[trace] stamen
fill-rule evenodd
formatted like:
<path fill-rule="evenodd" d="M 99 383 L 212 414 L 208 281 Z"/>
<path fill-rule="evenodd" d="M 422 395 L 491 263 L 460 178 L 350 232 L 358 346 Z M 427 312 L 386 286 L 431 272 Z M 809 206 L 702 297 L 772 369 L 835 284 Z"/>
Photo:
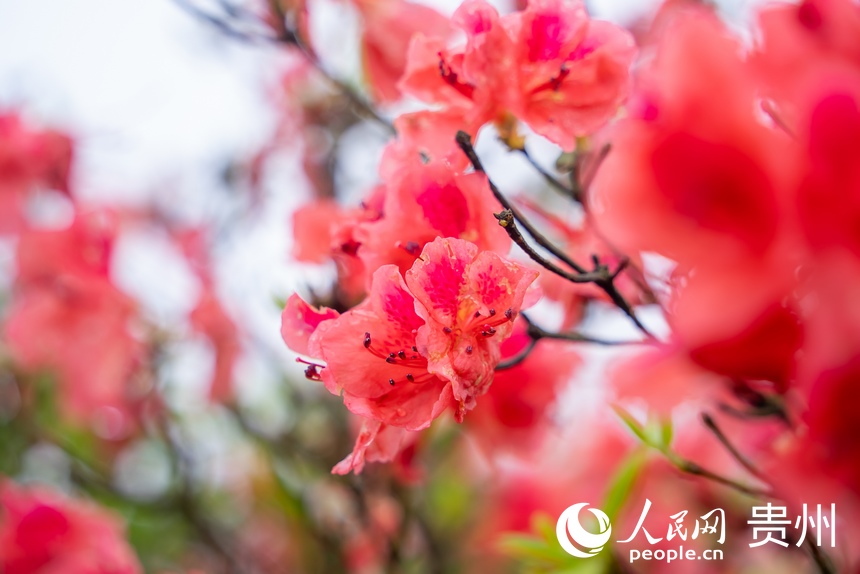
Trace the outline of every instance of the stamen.
<path fill-rule="evenodd" d="M 356 256 L 358 250 L 361 245 L 360 243 L 354 240 L 349 240 L 341 245 L 341 249 L 343 253 L 353 256 Z"/>
<path fill-rule="evenodd" d="M 365 348 L 369 348 L 371 344 L 371 337 L 369 332 L 366 332 L 364 336 L 364 343 L 363 343 Z"/>
<path fill-rule="evenodd" d="M 412 256 L 417 256 L 420 254 L 421 248 L 420 244 L 414 241 L 410 241 L 405 244 L 400 244 L 399 246 Z"/>
<path fill-rule="evenodd" d="M 441 51 L 439 54 L 439 71 L 444 81 L 468 99 L 472 99 L 475 88 L 473 85 L 461 82 L 457 73 L 453 71 L 449 65 L 445 61 Z"/>

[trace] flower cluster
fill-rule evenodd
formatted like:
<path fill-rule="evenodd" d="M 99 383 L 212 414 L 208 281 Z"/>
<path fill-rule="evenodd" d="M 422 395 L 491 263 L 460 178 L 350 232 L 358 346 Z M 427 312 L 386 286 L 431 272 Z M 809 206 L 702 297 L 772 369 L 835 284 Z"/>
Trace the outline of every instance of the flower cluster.
<path fill-rule="evenodd" d="M 457 131 L 477 132 L 484 124 L 493 124 L 512 148 L 523 143 L 517 127 L 518 120 L 567 149 L 574 149 L 577 139 L 594 133 L 616 115 L 629 87 L 628 69 L 636 52 L 631 35 L 613 24 L 590 20 L 580 2 L 534 0 L 522 11 L 503 16 L 483 0 L 468 0 L 456 12 L 449 23 L 422 7 L 382 2 L 357 2 L 364 21 L 368 77 L 377 98 L 388 102 L 396 93 L 390 76 L 398 76 L 400 91 L 440 107 L 399 116 L 394 122 L 398 138 L 386 147 L 380 166 L 381 184 L 372 189 L 359 207 L 344 207 L 328 198 L 313 201 L 295 213 L 296 258 L 312 263 L 333 259 L 338 267 L 338 301 L 351 308 L 341 315 L 330 309 L 316 310 L 295 296 L 289 300 L 283 314 L 282 335 L 289 346 L 319 362 L 309 362 L 307 377 L 322 380 L 332 393 L 343 395 L 347 409 L 367 419 L 354 451 L 335 471 L 361 470 L 365 460 L 390 460 L 410 440 L 402 432 L 421 430 L 447 409 L 453 411 L 460 422 L 490 388 L 505 342 L 521 309 L 537 299 L 538 293 L 527 290 L 539 273 L 507 258 L 512 238 L 493 215 L 503 209 L 483 173 L 466 171 L 469 161 L 454 142 Z M 544 409 L 554 399 L 556 384 L 547 384 L 542 392 L 500 387 L 499 417 L 506 417 L 505 402 Z M 554 298 L 563 300 L 572 326 L 582 315 L 582 302 L 601 295 L 585 285 L 551 288 Z M 398 23 L 386 45 L 370 43 L 374 29 Z M 555 221 L 573 249 L 583 230 Z M 519 345 L 508 346 L 509 357 L 524 351 L 530 336 L 522 332 Z M 569 374 L 576 360 L 560 360 L 559 381 Z M 456 28 L 465 33 L 465 43 L 457 43 L 450 31 Z M 587 255 L 612 256 L 606 244 Z M 374 443 L 383 431 L 390 440 Z M 401 48 L 411 39 L 407 58 Z"/>
<path fill-rule="evenodd" d="M 856 367 L 860 349 L 857 308 L 854 298 L 860 279 L 858 239 L 860 176 L 856 160 L 860 148 L 860 10 L 850 0 L 808 0 L 800 4 L 765 8 L 758 15 L 759 34 L 748 48 L 708 9 L 665 10 L 659 22 L 660 36 L 651 47 L 650 64 L 641 72 L 627 117 L 612 129 L 613 150 L 594 185 L 593 208 L 601 229 L 625 250 L 657 252 L 675 263 L 665 304 L 672 335 L 666 346 L 621 367 L 616 378 L 622 394 L 644 397 L 664 411 L 685 398 L 736 400 L 747 410 L 778 409 L 786 419 L 801 424 L 802 431 L 786 433 L 779 448 L 760 453 L 761 463 L 773 468 L 808 468 L 797 474 L 774 470 L 773 478 L 788 496 L 825 492 L 810 485 L 825 477 L 860 495 L 856 432 Z"/>

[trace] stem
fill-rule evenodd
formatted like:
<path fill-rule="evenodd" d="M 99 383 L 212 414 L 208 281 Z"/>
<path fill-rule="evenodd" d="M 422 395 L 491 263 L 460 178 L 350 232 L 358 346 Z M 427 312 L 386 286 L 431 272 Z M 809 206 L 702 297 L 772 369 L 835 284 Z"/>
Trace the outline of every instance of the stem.
<path fill-rule="evenodd" d="M 744 484 L 717 474 L 700 466 L 696 463 L 682 458 L 670 451 L 667 455 L 669 461 L 680 471 L 689 474 L 702 477 L 712 481 L 729 487 L 741 493 L 755 497 L 762 497 L 772 495 L 771 489 L 765 489 L 748 486 Z"/>
<path fill-rule="evenodd" d="M 578 264 L 559 248 L 553 244 L 537 230 L 501 192 L 489 177 L 472 144 L 470 135 L 463 131 L 459 131 L 456 136 L 456 142 L 467 157 L 475 170 L 487 176 L 489 186 L 494 196 L 505 209 L 510 211 L 516 220 L 537 243 L 577 272 L 582 274 L 587 272 L 585 268 Z"/>
<path fill-rule="evenodd" d="M 561 268 L 538 253 L 526 240 L 518 229 L 516 216 L 510 208 L 503 211 L 494 215 L 498 221 L 500 226 L 505 229 L 512 241 L 516 244 L 534 261 L 546 269 L 574 283 L 596 283 L 602 279 L 608 279 L 610 276 L 606 269 L 595 272 L 591 272 L 571 273 Z"/>
<path fill-rule="evenodd" d="M 257 32 L 253 33 L 240 30 L 228 21 L 212 14 L 196 6 L 192 0 L 173 0 L 176 5 L 189 14 L 213 26 L 226 35 L 234 39 L 250 43 L 262 42 L 272 44 L 294 46 L 310 64 L 339 92 L 345 96 L 354 112 L 379 124 L 392 136 L 396 133 L 393 124 L 386 119 L 369 103 L 350 86 L 327 70 L 313 51 L 304 42 L 298 32 L 286 25 L 286 15 L 277 2 L 270 2 L 270 8 L 277 17 L 277 35 L 269 35 Z M 228 10 L 228 17 L 243 19 L 240 14 L 235 14 Z"/>
<path fill-rule="evenodd" d="M 521 153 L 532 166 L 544 179 L 548 184 L 568 198 L 577 199 L 575 191 L 566 186 L 560 181 L 541 166 L 528 152 L 525 147 L 521 148 L 512 148 Z"/>
<path fill-rule="evenodd" d="M 709 429 L 736 460 L 748 471 L 753 475 L 762 480 L 766 480 L 762 473 L 754 466 L 752 462 L 737 449 L 729 440 L 719 427 L 714 419 L 708 413 L 702 413 L 701 417 L 704 424 Z"/>
<path fill-rule="evenodd" d="M 549 270 L 575 283 L 592 282 L 605 292 L 616 306 L 620 308 L 649 339 L 655 338 L 637 317 L 632 307 L 620 293 L 614 285 L 615 274 L 607 275 L 607 270 L 595 261 L 595 270 L 592 275 L 557 246 L 553 244 L 535 228 L 503 194 L 489 177 L 473 146 L 469 134 L 460 130 L 456 136 L 456 142 L 477 172 L 483 173 L 487 178 L 488 184 L 494 196 L 509 214 L 502 212 L 503 218 L 498 216 L 501 227 L 506 227 L 507 222 L 519 223 L 538 244 L 578 273 L 578 275 L 567 273 L 537 254 L 532 248 L 525 248 L 526 242 L 517 231 L 517 238 L 508 231 L 512 238 L 519 246 L 524 248 L 531 258 Z M 516 230 L 516 226 L 509 226 L 512 230 Z"/>
<path fill-rule="evenodd" d="M 531 353 L 539 340 L 535 338 L 531 338 L 527 346 L 516 355 L 508 359 L 497 364 L 495 370 L 497 371 L 509 369 L 518 365 L 524 361 Z"/>

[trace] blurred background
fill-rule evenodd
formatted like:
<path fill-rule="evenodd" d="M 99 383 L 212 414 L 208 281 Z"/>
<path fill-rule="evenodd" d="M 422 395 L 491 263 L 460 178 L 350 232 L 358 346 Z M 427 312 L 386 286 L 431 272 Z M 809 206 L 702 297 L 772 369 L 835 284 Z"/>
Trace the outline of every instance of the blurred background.
<path fill-rule="evenodd" d="M 233 22 L 259 6 L 222 1 L 0 0 L 0 114 L 16 114 L 25 125 L 67 133 L 75 145 L 69 185 L 83 204 L 111 212 L 110 279 L 113 285 L 135 302 L 141 325 L 134 336 L 147 342 L 143 389 L 158 388 L 159 406 L 142 399 L 143 429 L 136 427 L 120 409 L 95 410 L 73 425 L 57 414 L 55 400 L 22 396 L 14 370 L 0 379 L 0 472 L 22 484 L 41 483 L 70 495 L 85 494 L 122 517 L 132 546 L 146 572 L 492 572 L 497 559 L 513 572 L 533 569 L 530 553 L 558 560 L 558 551 L 534 541 L 514 540 L 505 554 L 492 534 L 496 529 L 529 530 L 534 524 L 503 514 L 542 488 L 502 469 L 517 467 L 503 457 L 489 461 L 479 443 L 451 421 L 440 421 L 422 441 L 420 461 L 400 460 L 390 468 L 369 467 L 359 478 L 330 476 L 330 468 L 351 450 L 356 428 L 338 399 L 310 380 L 280 337 L 281 308 L 291 293 L 324 298 L 338 272 L 334 263 L 299 261 L 293 241 L 293 214 L 313 197 L 332 196 L 354 205 L 379 181 L 378 166 L 388 133 L 353 113 L 345 99 L 288 47 L 226 33 L 202 14 L 218 14 Z M 555 403 L 549 451 L 573 453 L 591 462 L 589 471 L 564 465 L 580 492 L 560 501 L 599 500 L 612 476 L 620 493 L 627 487 L 616 465 L 635 441 L 614 421 L 618 433 L 599 431 L 613 415 L 606 410 L 602 378 L 606 368 L 629 350 L 577 347 L 579 368 L 564 380 Z M 327 71 L 363 95 L 360 15 L 352 2 L 309 0 L 309 28 L 318 57 Z M 477 147 L 496 180 L 511 190 L 544 198 L 551 195 L 539 173 L 491 137 L 483 137 Z M 636 29 L 657 9 L 651 0 L 590 0 L 591 15 Z M 596 336 L 622 339 L 636 332 L 615 310 L 598 306 L 588 310 L 581 330 Z M 28 207 L 43 230 L 65 228 L 76 216 L 66 199 L 45 194 Z M 16 238 L 0 237 L 0 289 L 7 300 L 16 279 Z M 721 12 L 740 27 L 748 19 L 749 2 L 721 2 Z M 553 165 L 561 149 L 535 138 L 532 153 L 541 164 Z M 645 308 L 643 318 L 658 333 L 665 328 L 658 308 Z M 407 100 L 382 109 L 388 118 L 421 106 Z M 449 16 L 459 2 L 445 0 L 428 4 Z M 552 320 L 558 309 L 543 302 L 534 316 Z M 107 339 L 93 343 L 115 357 Z M 491 2 L 504 12 L 514 7 L 506 2 Z"/>

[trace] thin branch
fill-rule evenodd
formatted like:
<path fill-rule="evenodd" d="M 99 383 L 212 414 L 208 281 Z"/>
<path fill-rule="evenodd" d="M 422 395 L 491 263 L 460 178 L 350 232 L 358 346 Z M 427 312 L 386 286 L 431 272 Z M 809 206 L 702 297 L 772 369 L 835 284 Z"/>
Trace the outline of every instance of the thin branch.
<path fill-rule="evenodd" d="M 566 186 L 559 180 L 551 174 L 545 169 L 530 155 L 525 147 L 512 148 L 521 153 L 530 164 L 544 179 L 549 185 L 567 197 L 577 200 L 576 192 Z"/>
<path fill-rule="evenodd" d="M 572 331 L 566 332 L 552 332 L 545 330 L 536 324 L 524 313 L 519 314 L 528 324 L 528 333 L 533 340 L 548 339 L 582 342 L 605 346 L 616 346 L 642 344 L 650 341 L 645 340 L 625 340 L 619 341 L 602 339 L 581 334 L 581 333 Z"/>
<path fill-rule="evenodd" d="M 534 261 L 548 270 L 574 283 L 595 283 L 602 279 L 611 277 L 607 270 L 602 270 L 595 272 L 589 272 L 573 273 L 566 271 L 544 257 L 533 248 L 526 240 L 519 230 L 516 217 L 512 209 L 507 209 L 494 215 L 498 221 L 500 226 L 504 229 L 512 240 L 516 244 Z"/>
<path fill-rule="evenodd" d="M 230 573 L 235 574 L 249 574 L 254 571 L 249 564 L 233 551 L 232 545 L 218 530 L 203 513 L 199 507 L 196 499 L 191 471 L 193 462 L 191 456 L 172 431 L 179 427 L 170 428 L 169 421 L 165 418 L 161 423 L 161 431 L 179 481 L 176 504 L 179 510 L 203 543 L 217 555 L 224 562 Z"/>
<path fill-rule="evenodd" d="M 716 437 L 720 442 L 739 463 L 748 471 L 753 475 L 762 480 L 766 480 L 763 474 L 755 467 L 753 463 L 736 448 L 718 426 L 715 420 L 708 413 L 702 413 L 701 417 L 704 424 Z"/>
<path fill-rule="evenodd" d="M 821 574 L 837 574 L 837 571 L 828 555 L 819 547 L 813 542 L 811 537 L 807 537 L 804 542 L 804 543 L 809 549 L 811 557 Z"/>
<path fill-rule="evenodd" d="M 266 43 L 291 46 L 297 48 L 304 58 L 338 91 L 344 95 L 355 112 L 378 123 L 392 136 L 396 133 L 392 123 L 386 119 L 368 102 L 349 85 L 328 71 L 313 51 L 303 41 L 298 33 L 286 25 L 286 15 L 277 3 L 272 2 L 272 9 L 278 17 L 278 35 L 272 35 L 256 32 L 252 33 L 239 29 L 229 21 L 212 14 L 200 8 L 191 0 L 173 0 L 178 7 L 192 16 L 213 26 L 226 35 L 237 40 L 250 43 Z M 242 20 L 239 14 L 234 14 L 235 10 L 227 10 L 228 16 L 236 20 Z"/>
<path fill-rule="evenodd" d="M 606 266 L 600 266 L 595 257 L 595 270 L 590 273 L 557 246 L 552 243 L 536 229 L 502 193 L 488 175 L 472 144 L 469 134 L 460 130 L 456 136 L 456 142 L 467 157 L 475 170 L 487 176 L 488 184 L 494 196 L 510 214 L 502 211 L 503 219 L 498 216 L 501 227 L 505 227 L 512 239 L 529 254 L 531 258 L 549 270 L 575 283 L 592 282 L 605 292 L 616 306 L 620 308 L 649 339 L 656 339 L 653 335 L 639 320 L 632 307 L 620 293 L 614 283 L 617 274 L 609 274 Z M 518 223 L 543 248 L 576 271 L 578 275 L 565 272 L 539 255 L 534 249 L 523 247 L 527 244 L 521 234 L 511 235 L 513 231 L 517 231 L 516 225 L 506 227 L 507 222 Z"/>
<path fill-rule="evenodd" d="M 504 208 L 510 211 L 515 219 L 538 244 L 560 260 L 579 273 L 587 273 L 586 269 L 578 264 L 558 247 L 553 244 L 534 227 L 523 215 L 501 192 L 489 177 L 472 144 L 470 135 L 463 131 L 459 131 L 456 136 L 456 142 L 467 157 L 475 170 L 487 176 L 489 186 L 494 196 Z"/>
<path fill-rule="evenodd" d="M 497 364 L 495 370 L 498 371 L 509 369 L 521 364 L 531 353 L 535 347 L 539 339 L 534 338 L 530 338 L 527 346 L 516 355 L 508 359 Z"/>
<path fill-rule="evenodd" d="M 761 497 L 770 496 L 774 493 L 769 489 L 752 487 L 720 475 L 708 470 L 693 462 L 680 457 L 671 453 L 668 459 L 676 468 L 682 472 L 695 476 L 699 476 L 731 488 L 741 493 L 755 497 Z"/>

